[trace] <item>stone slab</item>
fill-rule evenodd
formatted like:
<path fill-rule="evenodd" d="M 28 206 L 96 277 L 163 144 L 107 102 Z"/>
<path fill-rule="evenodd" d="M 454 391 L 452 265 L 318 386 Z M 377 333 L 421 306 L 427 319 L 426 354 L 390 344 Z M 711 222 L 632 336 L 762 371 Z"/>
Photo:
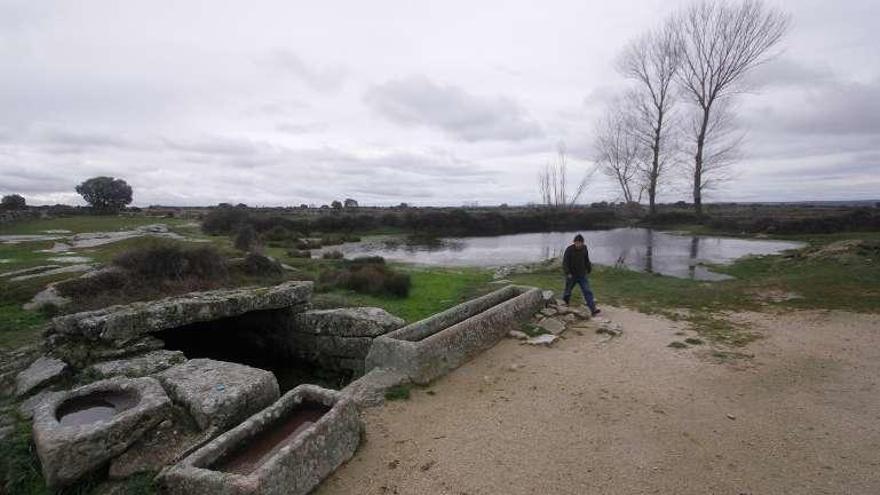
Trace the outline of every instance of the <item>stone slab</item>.
<path fill-rule="evenodd" d="M 89 367 L 89 371 L 102 378 L 117 376 L 139 377 L 151 375 L 160 372 L 186 360 L 184 352 L 161 349 L 130 358 L 97 363 Z"/>
<path fill-rule="evenodd" d="M 36 360 L 26 369 L 17 374 L 16 379 L 16 396 L 22 396 L 27 395 L 33 391 L 62 377 L 69 367 L 64 361 L 46 356 L 42 356 Z"/>
<path fill-rule="evenodd" d="M 124 341 L 146 334 L 199 322 L 232 317 L 255 311 L 286 308 L 307 303 L 312 293 L 312 282 L 289 282 L 271 287 L 227 289 L 194 293 L 152 301 L 113 306 L 99 310 L 60 316 L 53 319 L 48 332 L 82 336 L 91 340 Z"/>
<path fill-rule="evenodd" d="M 276 378 L 271 372 L 239 364 L 207 359 L 194 359 L 168 369 L 156 375 L 174 402 L 183 406 L 188 410 L 200 428 L 204 430 L 210 428 L 222 431 L 234 425 L 278 399 L 279 395 L 279 387 Z"/>
<path fill-rule="evenodd" d="M 306 311 L 295 316 L 294 321 L 294 328 L 296 332 L 328 336 L 349 337 L 375 337 L 384 334 L 401 327 L 406 323 L 400 318 L 395 316 L 380 308 L 370 307 L 355 307 L 324 310 L 314 310 Z"/>

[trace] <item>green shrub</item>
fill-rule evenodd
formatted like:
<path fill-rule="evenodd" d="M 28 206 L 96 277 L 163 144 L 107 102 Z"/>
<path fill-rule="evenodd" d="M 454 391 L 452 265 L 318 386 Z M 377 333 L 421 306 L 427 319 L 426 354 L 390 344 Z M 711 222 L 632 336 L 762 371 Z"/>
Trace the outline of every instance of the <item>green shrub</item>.
<path fill-rule="evenodd" d="M 411 286 L 411 279 L 409 274 L 398 272 L 383 263 L 351 263 L 346 269 L 323 272 L 319 278 L 319 289 L 326 290 L 337 288 L 346 289 L 361 293 L 375 295 L 388 295 L 396 297 L 408 297 Z"/>
<path fill-rule="evenodd" d="M 311 258 L 311 252 L 307 250 L 292 249 L 287 251 L 287 255 L 292 258 Z"/>
<path fill-rule="evenodd" d="M 280 275 L 285 271 L 280 263 L 272 258 L 261 254 L 254 253 L 250 253 L 244 258 L 243 267 L 245 273 L 255 276 L 275 276 Z"/>
<path fill-rule="evenodd" d="M 227 276 L 225 261 L 215 247 L 209 246 L 188 247 L 181 243 L 170 241 L 157 241 L 149 244 L 126 251 L 116 256 L 113 261 L 115 265 L 125 269 L 134 274 L 150 279 L 173 280 L 180 280 L 187 277 L 193 277 L 201 279 L 217 279 Z"/>
<path fill-rule="evenodd" d="M 247 252 L 252 250 L 258 246 L 258 236 L 253 226 L 247 224 L 241 226 L 237 231 L 234 240 L 234 245 L 236 249 Z"/>

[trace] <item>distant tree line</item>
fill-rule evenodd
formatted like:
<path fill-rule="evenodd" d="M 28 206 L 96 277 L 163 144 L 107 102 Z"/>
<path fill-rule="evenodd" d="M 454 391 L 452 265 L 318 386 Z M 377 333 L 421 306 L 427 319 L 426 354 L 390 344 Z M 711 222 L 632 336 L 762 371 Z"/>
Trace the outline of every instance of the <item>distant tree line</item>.
<path fill-rule="evenodd" d="M 258 234 L 264 234 L 278 227 L 306 235 L 313 232 L 359 232 L 382 229 L 391 229 L 426 234 L 451 235 L 495 235 L 516 233 L 603 228 L 613 227 L 620 222 L 616 210 L 609 208 L 579 208 L 554 211 L 539 208 L 523 209 L 493 209 L 474 211 L 459 208 L 445 209 L 423 209 L 411 208 L 400 211 L 390 211 L 382 213 L 361 213 L 329 214 L 312 217 L 308 216 L 286 216 L 265 214 L 238 208 L 225 207 L 212 209 L 203 219 L 202 226 L 205 232 L 211 234 L 235 234 L 245 226 L 252 227 Z"/>

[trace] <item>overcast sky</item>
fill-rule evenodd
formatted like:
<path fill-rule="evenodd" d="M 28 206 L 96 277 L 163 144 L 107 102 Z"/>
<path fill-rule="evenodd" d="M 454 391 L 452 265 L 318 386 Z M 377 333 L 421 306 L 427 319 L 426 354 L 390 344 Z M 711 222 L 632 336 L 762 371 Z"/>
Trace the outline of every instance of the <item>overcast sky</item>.
<path fill-rule="evenodd" d="M 266 205 L 320 204 L 352 196 L 363 204 L 459 205 L 465 202 L 522 204 L 538 200 L 536 175 L 562 142 L 569 151 L 574 174 L 589 168 L 595 122 L 610 98 L 627 85 L 613 69 L 614 58 L 628 40 L 655 25 L 681 3 L 667 0 L 491 1 L 190 1 L 138 0 L 76 1 L 0 0 L 0 194 L 21 193 L 31 204 L 82 203 L 73 187 L 90 176 L 107 175 L 125 178 L 134 189 L 134 204 L 206 205 L 227 202 Z M 754 91 L 741 97 L 738 109 L 746 141 L 734 179 L 709 195 L 710 201 L 875 199 L 880 195 L 880 61 L 877 42 L 880 2 L 873 0 L 791 0 L 769 2 L 791 13 L 793 23 L 777 58 L 752 75 Z M 584 198 L 586 202 L 620 199 L 609 180 L 596 175 Z M 688 199 L 685 186 L 668 188 L 662 200 Z"/>

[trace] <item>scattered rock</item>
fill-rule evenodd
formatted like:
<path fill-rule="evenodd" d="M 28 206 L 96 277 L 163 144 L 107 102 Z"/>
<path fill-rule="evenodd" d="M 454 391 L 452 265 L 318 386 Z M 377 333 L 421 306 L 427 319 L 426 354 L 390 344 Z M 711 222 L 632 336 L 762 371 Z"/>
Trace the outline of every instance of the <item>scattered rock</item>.
<path fill-rule="evenodd" d="M 23 396 L 28 394 L 36 389 L 61 378 L 68 369 L 68 365 L 62 360 L 42 356 L 32 363 L 28 368 L 21 372 L 16 377 L 16 396 Z"/>
<path fill-rule="evenodd" d="M 701 345 L 705 342 L 701 339 L 693 337 L 689 337 L 684 340 L 685 343 L 692 345 Z"/>
<path fill-rule="evenodd" d="M 537 323 L 537 325 L 544 330 L 554 335 L 560 335 L 565 331 L 566 327 L 564 323 L 558 319 L 554 318 L 546 318 Z"/>
<path fill-rule="evenodd" d="M 21 307 L 25 310 L 32 311 L 39 310 L 46 307 L 62 307 L 68 305 L 71 301 L 69 298 L 62 296 L 53 283 L 46 287 L 46 288 L 35 295 L 30 302 L 26 303 Z"/>
<path fill-rule="evenodd" d="M 543 291 L 542 292 L 542 297 L 545 304 L 548 304 L 552 302 L 554 297 L 554 292 L 551 290 L 545 290 Z"/>
<path fill-rule="evenodd" d="M 525 341 L 526 344 L 533 345 L 538 345 L 551 346 L 559 337 L 555 335 L 549 334 L 545 334 L 534 337 L 532 337 Z"/>
<path fill-rule="evenodd" d="M 729 413 L 725 416 L 729 419 L 732 420 L 736 420 L 736 416 L 732 414 Z"/>
<path fill-rule="evenodd" d="M 618 336 L 622 334 L 622 328 L 620 324 L 607 322 L 608 323 L 601 323 L 596 331 L 597 334 L 606 334 L 614 337 Z"/>
<path fill-rule="evenodd" d="M 562 316 L 562 320 L 567 323 L 572 323 L 579 320 L 579 317 L 572 313 L 569 313 Z"/>
<path fill-rule="evenodd" d="M 53 269 L 60 268 L 63 266 L 55 264 L 56 265 L 45 265 L 21 269 L 2 273 L 0 273 L 0 278 L 5 278 L 32 274 L 39 273 Z"/>
<path fill-rule="evenodd" d="M 541 309 L 539 313 L 547 317 L 554 316 L 558 313 L 557 309 L 551 307 L 548 307 Z"/>
<path fill-rule="evenodd" d="M 683 342 L 679 341 L 674 341 L 669 344 L 668 343 L 668 347 L 677 349 L 681 349 L 688 348 L 688 345 Z"/>
<path fill-rule="evenodd" d="M 527 340 L 530 336 L 524 332 L 517 330 L 512 330 L 508 333 L 508 337 L 511 338 L 519 340 Z"/>

